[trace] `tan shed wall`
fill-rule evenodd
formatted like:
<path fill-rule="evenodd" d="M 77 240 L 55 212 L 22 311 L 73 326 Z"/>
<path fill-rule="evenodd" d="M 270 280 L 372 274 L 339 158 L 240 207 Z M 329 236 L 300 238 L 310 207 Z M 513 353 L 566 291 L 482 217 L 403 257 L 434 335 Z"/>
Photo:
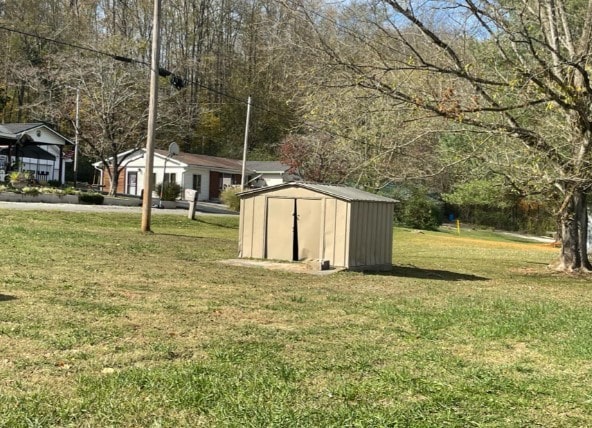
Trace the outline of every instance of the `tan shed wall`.
<path fill-rule="evenodd" d="M 322 258 L 329 261 L 332 266 L 346 267 L 348 254 L 347 249 L 348 237 L 349 205 L 347 202 L 332 198 L 326 197 L 324 201 L 325 205 L 323 223 L 324 222 L 322 247 L 323 246 Z"/>
<path fill-rule="evenodd" d="M 295 199 L 291 198 L 282 198 L 270 197 L 266 199 L 267 204 L 265 228 L 265 243 L 264 258 L 280 260 L 292 260 L 293 255 L 294 243 L 293 235 L 294 235 L 293 227 L 294 215 L 293 217 Z"/>
<path fill-rule="evenodd" d="M 254 198 L 250 198 L 248 199 L 241 199 L 240 204 L 239 236 L 238 250 L 239 250 L 238 254 L 239 258 L 252 258 L 252 241 L 254 238 L 252 223 L 254 217 L 252 211 L 254 204 Z"/>
<path fill-rule="evenodd" d="M 266 210 L 266 198 L 254 198 L 253 219 L 253 231 L 254 239 L 252 245 L 253 258 L 265 258 L 265 232 Z"/>
<path fill-rule="evenodd" d="M 255 198 L 241 199 L 241 211 L 239 231 L 239 257 L 246 258 L 264 258 L 265 226 L 265 198 L 257 197 Z"/>
<path fill-rule="evenodd" d="M 324 226 L 323 221 L 323 198 L 317 198 L 315 199 L 301 198 L 297 200 L 298 220 L 298 242 L 299 246 L 298 255 L 298 260 L 313 260 L 320 259 L 322 254 L 321 250 Z"/>

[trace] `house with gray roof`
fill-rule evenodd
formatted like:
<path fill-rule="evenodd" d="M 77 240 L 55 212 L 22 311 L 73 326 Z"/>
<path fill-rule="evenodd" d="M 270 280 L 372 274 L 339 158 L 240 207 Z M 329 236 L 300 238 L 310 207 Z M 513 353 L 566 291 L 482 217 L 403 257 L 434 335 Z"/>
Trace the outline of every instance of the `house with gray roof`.
<path fill-rule="evenodd" d="M 199 200 L 218 200 L 222 191 L 229 186 L 237 186 L 241 185 L 242 167 L 242 161 L 228 158 L 182 152 L 171 157 L 166 150 L 155 150 L 153 172 L 153 185 L 169 181 L 177 182 L 184 190 L 189 189 L 198 190 Z M 144 187 L 145 159 L 145 149 L 129 150 L 120 154 L 120 164 L 122 169 L 116 193 L 140 196 Z M 270 184 L 278 184 L 291 177 L 287 172 L 289 167 L 278 162 L 258 162 L 250 161 L 246 163 L 247 187 L 262 187 Z M 93 164 L 100 174 L 99 182 L 103 189 L 107 190 L 110 186 L 109 175 L 100 161 Z"/>
<path fill-rule="evenodd" d="M 4 181 L 4 175 L 9 172 L 15 170 L 29 171 L 37 181 L 42 182 L 53 180 L 63 183 L 65 179 L 65 166 L 67 162 L 71 162 L 71 154 L 75 144 L 67 138 L 43 123 L 9 123 L 0 125 L 0 181 Z"/>

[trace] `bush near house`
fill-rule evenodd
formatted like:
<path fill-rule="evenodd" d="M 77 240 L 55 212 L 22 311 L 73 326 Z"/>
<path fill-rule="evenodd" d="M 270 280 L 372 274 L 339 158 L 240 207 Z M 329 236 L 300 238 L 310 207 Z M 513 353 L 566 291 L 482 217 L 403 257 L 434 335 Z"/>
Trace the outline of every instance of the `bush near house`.
<path fill-rule="evenodd" d="M 240 187 L 236 186 L 230 186 L 223 190 L 220 196 L 223 203 L 230 209 L 236 211 L 240 211 L 240 199 L 237 194 L 240 192 Z"/>
<path fill-rule="evenodd" d="M 174 201 L 180 196 L 182 189 L 178 183 L 174 182 L 167 182 L 165 183 L 158 183 L 156 187 L 156 192 L 160 197 L 161 201 Z"/>

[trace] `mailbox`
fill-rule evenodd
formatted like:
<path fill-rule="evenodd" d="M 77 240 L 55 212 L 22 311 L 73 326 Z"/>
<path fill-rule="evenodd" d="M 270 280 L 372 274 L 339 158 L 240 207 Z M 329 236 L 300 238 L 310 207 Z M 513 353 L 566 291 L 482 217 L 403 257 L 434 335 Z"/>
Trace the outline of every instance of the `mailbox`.
<path fill-rule="evenodd" d="M 189 201 L 189 205 L 188 218 L 192 220 L 196 219 L 195 218 L 195 212 L 197 203 L 198 195 L 198 191 L 191 189 L 186 189 L 184 193 L 184 196 L 185 200 Z"/>
<path fill-rule="evenodd" d="M 185 189 L 184 198 L 185 200 L 190 201 L 194 201 L 196 197 L 198 192 L 196 190 L 190 189 Z"/>

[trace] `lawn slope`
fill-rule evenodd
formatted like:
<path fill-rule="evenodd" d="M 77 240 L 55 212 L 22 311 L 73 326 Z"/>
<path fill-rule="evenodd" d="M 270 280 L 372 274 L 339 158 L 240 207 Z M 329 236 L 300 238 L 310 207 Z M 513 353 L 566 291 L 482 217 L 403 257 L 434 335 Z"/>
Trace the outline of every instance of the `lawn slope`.
<path fill-rule="evenodd" d="M 198 221 L 164 215 L 153 218 L 153 234 L 140 234 L 140 219 L 134 215 L 0 211 L 0 426 L 250 427 L 279 427 L 592 426 L 592 403 L 590 396 L 592 345 L 592 300 L 589 279 L 548 272 L 546 266 L 558 253 L 548 245 L 515 241 L 487 232 L 462 231 L 460 237 L 448 231 L 420 233 L 404 229 L 395 229 L 393 272 L 385 274 L 340 273 L 324 277 L 221 264 L 217 261 L 237 256 L 238 219 L 202 216 Z"/>

